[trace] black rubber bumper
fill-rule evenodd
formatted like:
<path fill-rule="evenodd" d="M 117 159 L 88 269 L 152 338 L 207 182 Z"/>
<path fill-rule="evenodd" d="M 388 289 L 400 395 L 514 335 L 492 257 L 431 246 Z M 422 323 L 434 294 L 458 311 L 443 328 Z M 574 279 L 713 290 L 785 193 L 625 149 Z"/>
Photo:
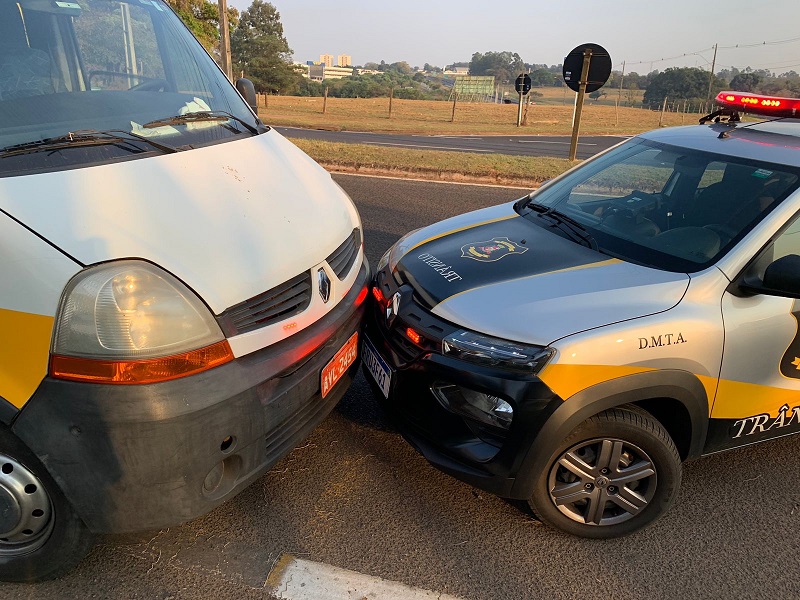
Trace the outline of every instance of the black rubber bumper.
<path fill-rule="evenodd" d="M 564 402 L 536 377 L 476 365 L 442 355 L 440 351 L 442 338 L 457 330 L 456 326 L 440 319 L 426 309 L 407 286 L 400 287 L 378 274 L 378 285 L 387 285 L 382 291 L 388 299 L 399 289 L 402 295 L 398 314 L 390 325 L 385 317 L 385 310 L 371 298 L 367 312 L 365 334 L 392 371 L 389 397 L 386 398 L 370 374 L 364 373 L 375 394 L 404 438 L 437 468 L 476 487 L 503 497 L 514 498 L 518 489 L 528 489 L 527 485 L 517 486 L 519 477 L 528 478 L 532 475 L 522 471 L 522 466 L 544 422 Z M 446 408 L 431 391 L 432 386 L 449 384 L 495 396 L 511 404 L 514 414 L 511 426 L 505 431 L 490 427 Z M 409 326 L 422 336 L 422 343 L 415 344 L 403 333 Z"/>
<path fill-rule="evenodd" d="M 89 528 L 96 533 L 117 533 L 173 526 L 205 514 L 250 484 L 305 438 L 334 408 L 357 372 L 358 360 L 323 399 L 320 388 L 320 371 L 361 325 L 365 302 L 356 303 L 369 279 L 369 267 L 365 260 L 357 280 L 347 297 L 318 323 L 277 344 L 201 374 L 159 384 L 118 386 L 74 383 L 46 378 L 14 423 L 13 430 L 43 462 Z"/>

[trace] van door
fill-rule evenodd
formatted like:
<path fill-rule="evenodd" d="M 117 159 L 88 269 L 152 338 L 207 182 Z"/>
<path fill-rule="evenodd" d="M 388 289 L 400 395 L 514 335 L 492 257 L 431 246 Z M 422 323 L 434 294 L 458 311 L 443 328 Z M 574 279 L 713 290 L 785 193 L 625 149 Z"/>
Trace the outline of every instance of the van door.
<path fill-rule="evenodd" d="M 711 452 L 748 444 L 800 431 L 800 301 L 792 298 L 758 294 L 744 297 L 725 292 L 722 301 L 725 339 L 719 387 L 712 411 L 706 451 Z M 775 241 L 772 247 L 766 250 L 752 268 L 763 275 L 763 270 L 776 259 L 792 254 L 800 254 L 800 219 L 796 219 Z"/>

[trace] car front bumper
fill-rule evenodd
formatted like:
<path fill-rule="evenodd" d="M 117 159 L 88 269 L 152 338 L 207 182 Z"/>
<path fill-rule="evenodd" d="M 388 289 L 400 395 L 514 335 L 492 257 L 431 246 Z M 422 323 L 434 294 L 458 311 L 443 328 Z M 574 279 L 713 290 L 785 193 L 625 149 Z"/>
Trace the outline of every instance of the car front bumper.
<path fill-rule="evenodd" d="M 333 410 L 357 371 L 358 359 L 322 399 L 320 372 L 352 335 L 360 331 L 364 308 L 363 297 L 370 274 L 366 260 L 349 294 L 320 321 L 281 342 L 205 372 L 181 379 L 148 385 L 103 385 L 79 383 L 46 378 L 14 423 L 13 431 L 43 462 L 87 526 L 96 533 L 117 533 L 173 526 L 205 514 L 249 485 L 305 438 Z"/>
<path fill-rule="evenodd" d="M 391 299 L 398 290 L 402 294 L 398 314 L 391 319 L 386 319 L 386 309 L 370 297 L 365 327 L 365 336 L 391 371 L 387 396 L 365 366 L 366 375 L 377 397 L 406 440 L 437 468 L 472 485 L 503 497 L 524 499 L 529 496 L 534 474 L 525 472 L 525 460 L 546 420 L 564 402 L 537 377 L 477 365 L 441 355 L 441 339 L 461 328 L 434 316 L 414 294 L 411 286 L 398 283 L 384 271 L 375 277 L 384 297 Z M 453 385 L 501 398 L 511 405 L 514 412 L 510 427 L 506 430 L 491 427 L 447 408 L 431 389 L 443 385 Z M 409 326 L 423 338 L 420 344 L 414 344 L 404 332 Z"/>

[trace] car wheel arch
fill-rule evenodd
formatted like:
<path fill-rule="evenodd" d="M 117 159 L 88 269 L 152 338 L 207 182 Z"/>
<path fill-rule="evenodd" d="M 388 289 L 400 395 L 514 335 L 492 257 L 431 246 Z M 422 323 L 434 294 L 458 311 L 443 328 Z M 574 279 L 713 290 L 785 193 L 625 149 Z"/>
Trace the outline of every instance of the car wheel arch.
<path fill-rule="evenodd" d="M 683 461 L 702 455 L 708 429 L 709 403 L 705 388 L 697 376 L 687 371 L 677 370 L 654 370 L 617 378 L 586 388 L 567 399 L 549 417 L 533 440 L 525 456 L 521 458 L 520 465 L 510 496 L 517 499 L 529 499 L 539 474 L 548 467 L 547 463 L 554 450 L 576 427 L 589 418 L 606 410 L 627 405 L 646 411 L 667 430 L 677 447 Z M 684 431 L 688 424 L 689 431 Z"/>

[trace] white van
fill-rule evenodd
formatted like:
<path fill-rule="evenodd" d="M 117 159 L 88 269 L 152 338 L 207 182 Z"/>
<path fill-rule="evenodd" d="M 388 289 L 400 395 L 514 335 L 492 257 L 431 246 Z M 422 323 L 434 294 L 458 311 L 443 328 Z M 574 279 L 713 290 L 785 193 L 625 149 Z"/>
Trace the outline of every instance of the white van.
<path fill-rule="evenodd" d="M 199 517 L 243 489 L 303 439 L 335 407 L 355 373 L 359 330 L 369 277 L 358 211 L 330 175 L 289 142 L 263 124 L 169 7 L 161 0 L 0 0 L 0 579 L 20 581 L 58 576 L 86 555 L 95 534 L 163 528 Z M 252 84 L 242 80 L 240 89 L 253 101 Z"/>

